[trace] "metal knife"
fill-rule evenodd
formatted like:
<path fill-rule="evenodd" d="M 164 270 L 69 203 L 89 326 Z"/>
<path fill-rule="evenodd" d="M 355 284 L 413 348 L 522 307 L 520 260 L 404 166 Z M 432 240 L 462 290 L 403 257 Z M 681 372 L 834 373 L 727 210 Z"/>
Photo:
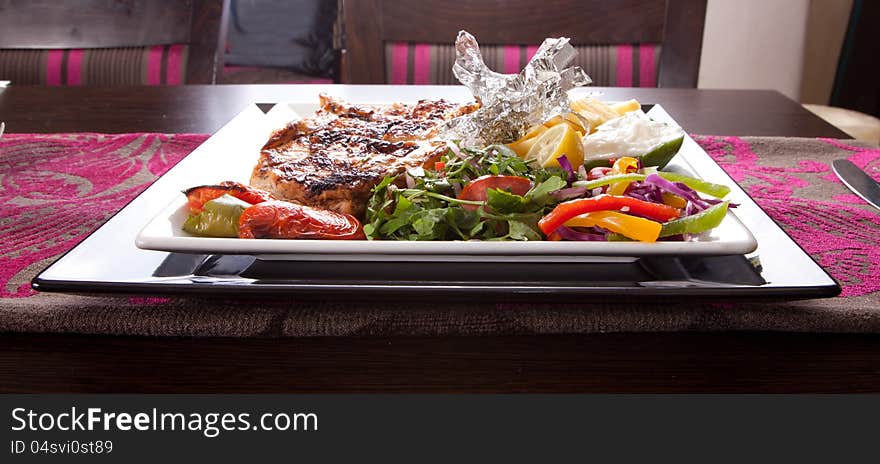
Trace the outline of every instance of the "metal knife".
<path fill-rule="evenodd" d="M 845 159 L 837 159 L 832 162 L 832 166 L 835 173 L 848 188 L 867 202 L 876 208 L 880 209 L 880 184 L 851 162 Z"/>

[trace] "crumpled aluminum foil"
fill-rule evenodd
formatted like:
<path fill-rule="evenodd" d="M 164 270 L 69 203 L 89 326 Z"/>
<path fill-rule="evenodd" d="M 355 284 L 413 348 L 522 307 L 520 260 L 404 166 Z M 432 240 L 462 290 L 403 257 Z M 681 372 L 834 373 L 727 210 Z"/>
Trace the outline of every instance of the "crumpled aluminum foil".
<path fill-rule="evenodd" d="M 448 138 L 460 141 L 461 145 L 474 147 L 500 143 L 509 143 L 521 137 L 529 127 L 543 122 L 553 117 L 570 111 L 567 91 L 572 88 L 589 84 L 593 80 L 579 67 L 566 67 L 578 53 L 566 38 L 547 38 L 520 74 L 503 74 L 492 71 L 486 66 L 475 38 L 466 31 L 460 31 L 455 44 L 457 57 L 453 67 L 454 74 L 459 81 L 470 89 L 474 96 L 483 105 L 477 111 L 451 120 L 445 125 L 443 135 Z"/>

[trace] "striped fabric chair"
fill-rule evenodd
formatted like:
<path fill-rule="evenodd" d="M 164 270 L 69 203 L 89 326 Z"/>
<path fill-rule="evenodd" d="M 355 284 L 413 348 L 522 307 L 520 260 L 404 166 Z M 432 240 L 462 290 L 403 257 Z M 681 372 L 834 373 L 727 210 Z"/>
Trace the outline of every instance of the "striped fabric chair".
<path fill-rule="evenodd" d="M 133 85 L 179 85 L 187 83 L 215 83 L 222 58 L 218 45 L 223 34 L 222 20 L 228 9 L 228 0 L 133 0 L 123 1 L 101 0 L 79 0 L 60 2 L 45 0 L 32 0 L 3 7 L 0 25 L 0 80 L 9 80 L 14 85 L 89 85 L 100 86 Z"/>
<path fill-rule="evenodd" d="M 629 45 L 576 45 L 578 54 L 573 64 L 583 67 L 594 81 L 592 85 L 619 87 L 657 87 L 659 56 L 662 48 L 658 43 Z M 390 84 L 436 84 L 440 85 L 459 84 L 451 71 L 455 58 L 454 45 L 397 42 L 385 43 L 385 81 Z M 508 74 L 519 73 L 537 51 L 538 45 L 480 45 L 485 62 L 491 69 Z"/>
<path fill-rule="evenodd" d="M 180 85 L 185 82 L 189 47 L 183 44 L 142 47 L 76 49 L 0 50 L 0 78 L 11 81 L 16 85 L 46 85 L 50 86 L 69 85 L 77 86 L 84 85 Z"/>
<path fill-rule="evenodd" d="M 345 36 L 342 72 L 343 82 L 370 84 L 458 84 L 451 70 L 455 58 L 454 41 L 459 29 L 469 30 L 478 40 L 487 65 L 498 72 L 515 73 L 522 69 L 546 37 L 568 36 L 579 53 L 574 64 L 582 66 L 598 86 L 643 87 L 696 87 L 706 5 L 706 0 L 496 0 L 461 0 L 454 2 L 428 0 L 415 3 L 398 0 L 342 0 Z"/>

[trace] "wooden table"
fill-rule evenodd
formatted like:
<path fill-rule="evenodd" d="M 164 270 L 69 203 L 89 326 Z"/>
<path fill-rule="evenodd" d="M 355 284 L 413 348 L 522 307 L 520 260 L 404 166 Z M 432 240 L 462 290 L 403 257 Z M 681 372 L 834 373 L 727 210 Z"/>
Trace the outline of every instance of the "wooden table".
<path fill-rule="evenodd" d="M 193 339 L 34 334 L 3 334 L 0 338 L 0 391 L 37 392 L 465 392 L 823 392 L 880 391 L 880 337 L 873 335 L 842 335 L 763 333 L 642 333 L 547 336 L 344 338 L 282 339 Z M 10 132 L 214 132 L 248 103 L 285 101 L 293 94 L 290 86 L 217 86 L 118 88 L 13 87 L 0 91 L 0 116 Z M 644 103 L 661 103 L 689 132 L 702 134 L 847 137 L 788 99 L 773 91 L 639 89 L 605 89 L 610 99 L 637 98 Z"/>
<path fill-rule="evenodd" d="M 232 118 L 247 104 L 288 101 L 296 94 L 292 86 L 269 85 L 106 88 L 51 87 L 12 87 L 0 92 L 0 120 L 6 120 L 9 132 L 28 133 L 76 132 L 83 131 L 118 133 L 132 132 L 212 133 Z M 663 89 L 598 89 L 605 93 L 610 101 L 635 98 L 644 103 L 660 103 L 688 132 L 707 135 L 802 136 L 849 138 L 845 134 L 806 111 L 799 105 L 774 91 Z"/>

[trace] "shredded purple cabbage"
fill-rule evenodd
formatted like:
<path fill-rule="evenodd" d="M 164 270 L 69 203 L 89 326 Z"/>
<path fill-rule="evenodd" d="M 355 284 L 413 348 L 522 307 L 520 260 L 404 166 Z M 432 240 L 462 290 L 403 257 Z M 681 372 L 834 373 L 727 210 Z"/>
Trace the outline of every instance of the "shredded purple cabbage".
<path fill-rule="evenodd" d="M 562 201 L 570 199 L 582 197 L 586 194 L 588 190 L 584 187 L 570 187 L 557 190 L 550 193 L 551 196 L 556 199 Z"/>
<path fill-rule="evenodd" d="M 566 240 L 577 241 L 607 241 L 606 236 L 603 234 L 584 232 L 580 232 L 566 226 L 559 226 L 556 230 L 560 237 Z"/>
<path fill-rule="evenodd" d="M 667 192 L 678 196 L 688 201 L 688 207 L 686 211 L 687 216 L 694 213 L 689 211 L 692 205 L 696 208 L 696 212 L 704 210 L 715 204 L 702 198 L 693 189 L 682 183 L 674 183 L 663 178 L 656 173 L 648 175 L 645 179 L 643 183 L 652 184 Z"/>
<path fill-rule="evenodd" d="M 561 167 L 567 171 L 567 179 L 568 185 L 577 180 L 577 175 L 574 170 L 571 164 L 566 155 L 562 155 L 556 159 Z"/>
<path fill-rule="evenodd" d="M 646 196 L 640 193 L 638 193 L 634 191 L 626 192 L 626 196 L 632 197 L 643 201 L 649 201 Z"/>
<path fill-rule="evenodd" d="M 643 182 L 633 182 L 627 190 L 625 194 L 626 196 L 630 196 L 641 200 L 658 203 L 663 203 L 662 192 L 656 185 L 641 183 Z"/>

